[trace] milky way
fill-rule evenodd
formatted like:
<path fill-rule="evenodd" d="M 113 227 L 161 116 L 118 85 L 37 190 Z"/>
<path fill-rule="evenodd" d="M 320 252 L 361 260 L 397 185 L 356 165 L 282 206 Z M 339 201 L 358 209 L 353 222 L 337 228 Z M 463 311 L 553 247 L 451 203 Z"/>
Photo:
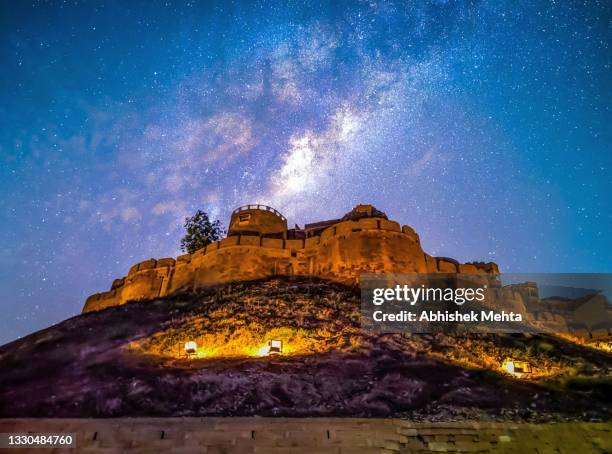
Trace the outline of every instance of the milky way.
<path fill-rule="evenodd" d="M 463 260 L 497 261 L 504 272 L 612 271 L 611 134 L 611 96 L 610 8 L 607 2 L 361 2 L 217 3 L 87 2 L 34 3 L 1 1 L 0 82 L 0 279 L 1 301 L 0 344 L 80 312 L 86 295 L 106 289 L 113 278 L 124 275 L 131 264 L 142 259 L 177 255 L 184 217 L 200 208 L 226 223 L 232 208 L 247 203 L 269 203 L 287 216 L 291 225 L 339 217 L 357 203 L 372 203 L 397 221 L 414 226 L 427 252 Z"/>

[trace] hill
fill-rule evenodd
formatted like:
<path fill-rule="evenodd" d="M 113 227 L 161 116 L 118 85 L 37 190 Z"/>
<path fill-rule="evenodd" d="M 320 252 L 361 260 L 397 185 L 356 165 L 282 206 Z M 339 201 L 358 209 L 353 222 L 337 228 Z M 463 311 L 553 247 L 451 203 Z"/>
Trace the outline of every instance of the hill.
<path fill-rule="evenodd" d="M 422 420 L 486 419 L 491 420 L 610 420 L 612 356 L 556 337 L 516 335 L 375 335 L 359 328 L 359 289 L 321 280 L 276 278 L 223 286 L 144 302 L 135 302 L 97 312 L 82 314 L 0 348 L 0 417 L 239 416 L 334 416 L 401 417 Z M 504 373 L 499 366 L 505 357 L 519 357 L 534 364 L 534 373 L 522 380 Z M 283 340 L 282 355 L 262 356 L 269 339 Z M 185 341 L 195 340 L 199 346 L 196 357 L 189 359 L 182 354 Z"/>

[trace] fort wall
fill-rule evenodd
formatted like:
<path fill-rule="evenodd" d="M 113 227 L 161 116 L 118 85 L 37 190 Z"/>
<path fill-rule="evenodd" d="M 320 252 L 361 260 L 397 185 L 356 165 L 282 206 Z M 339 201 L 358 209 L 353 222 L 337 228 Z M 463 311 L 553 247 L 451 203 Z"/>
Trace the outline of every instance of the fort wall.
<path fill-rule="evenodd" d="M 86 301 L 83 312 L 99 310 L 128 302 L 162 297 L 180 291 L 197 289 L 237 281 L 253 280 L 275 276 L 314 276 L 349 284 L 358 283 L 360 273 L 454 272 L 471 273 L 498 273 L 499 269 L 495 263 L 481 263 L 461 264 L 453 259 L 433 257 L 425 253 L 421 247 L 419 237 L 412 228 L 384 218 L 369 217 L 356 220 L 341 221 L 325 229 L 320 235 L 301 239 L 269 238 L 259 235 L 235 233 L 193 253 L 174 258 L 149 259 L 132 266 L 125 277 L 114 281 L 110 290 L 90 296 Z"/>

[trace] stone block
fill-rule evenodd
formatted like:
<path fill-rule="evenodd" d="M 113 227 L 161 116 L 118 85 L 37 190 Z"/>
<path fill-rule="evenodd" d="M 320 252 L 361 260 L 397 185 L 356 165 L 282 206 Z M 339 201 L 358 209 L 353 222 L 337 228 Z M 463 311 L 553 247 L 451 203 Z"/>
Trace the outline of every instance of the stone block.
<path fill-rule="evenodd" d="M 320 238 L 320 242 L 325 242 L 329 240 L 331 238 L 336 235 L 336 228 L 335 226 L 331 226 L 326 229 L 321 233 Z"/>
<path fill-rule="evenodd" d="M 288 249 L 295 249 L 295 250 L 299 249 L 303 249 L 304 245 L 304 241 L 300 239 L 298 240 L 286 240 L 285 244 L 285 248 Z"/>
<path fill-rule="evenodd" d="M 176 265 L 173 269 L 173 273 L 167 288 L 167 294 L 177 291 L 192 288 L 195 276 L 195 272 L 190 262 L 185 262 L 177 261 Z"/>
<path fill-rule="evenodd" d="M 419 236 L 416 232 L 411 226 L 405 225 L 403 226 L 402 227 L 402 233 L 406 234 L 407 235 L 412 239 L 418 243 L 420 244 L 420 240 Z"/>
<path fill-rule="evenodd" d="M 479 270 L 474 265 L 470 264 L 460 264 L 459 267 L 459 271 L 460 273 L 469 274 L 478 274 Z"/>
<path fill-rule="evenodd" d="M 245 246 L 256 246 L 256 247 L 260 246 L 261 239 L 259 236 L 245 235 L 241 235 L 240 238 L 239 244 Z"/>
<path fill-rule="evenodd" d="M 239 236 L 233 236 L 222 239 L 219 243 L 219 248 L 234 246 L 238 245 L 238 242 L 240 238 Z"/>
<path fill-rule="evenodd" d="M 100 299 L 103 294 L 104 293 L 97 293 L 90 295 L 86 300 L 85 306 L 86 305 L 96 301 Z"/>
<path fill-rule="evenodd" d="M 499 274 L 499 268 L 497 264 L 493 262 L 471 262 L 467 264 L 469 264 L 474 266 L 481 271 L 485 273 Z"/>
<path fill-rule="evenodd" d="M 120 278 L 114 280 L 111 286 L 111 290 L 115 289 L 124 285 L 125 279 L 126 278 Z"/>
<path fill-rule="evenodd" d="M 103 292 L 93 295 L 87 299 L 85 304 L 83 308 L 83 313 L 101 310 L 108 307 L 115 306 L 122 304 L 124 302 L 120 299 L 120 295 L 118 295 L 116 290 L 112 290 L 107 292 Z"/>
<path fill-rule="evenodd" d="M 400 224 L 397 222 L 384 219 L 380 219 L 380 229 L 383 230 L 387 230 L 399 232 L 401 231 Z"/>
<path fill-rule="evenodd" d="M 175 265 L 175 260 L 172 258 L 162 258 L 157 261 L 157 266 L 158 268 L 163 267 L 171 267 Z"/>
<path fill-rule="evenodd" d="M 444 273 L 455 273 L 457 272 L 457 268 L 456 264 L 445 259 L 438 259 L 437 262 L 439 272 Z"/>
<path fill-rule="evenodd" d="M 262 246 L 265 248 L 283 249 L 283 240 L 281 239 L 269 238 L 262 238 Z"/>
<path fill-rule="evenodd" d="M 191 260 L 191 254 L 185 254 L 177 257 L 176 262 L 190 262 Z"/>
<path fill-rule="evenodd" d="M 355 229 L 361 230 L 361 228 L 357 222 L 353 221 L 344 221 L 346 222 L 341 222 L 337 224 L 334 226 L 336 235 L 346 235 L 350 233 Z"/>
<path fill-rule="evenodd" d="M 155 268 L 157 263 L 158 262 L 154 259 L 151 259 L 140 262 L 138 265 L 138 271 L 141 271 Z"/>
<path fill-rule="evenodd" d="M 314 236 L 316 237 L 311 237 L 306 239 L 305 242 L 305 248 L 308 248 L 317 246 L 319 244 L 320 238 L 319 236 Z"/>
<path fill-rule="evenodd" d="M 127 277 L 130 277 L 134 275 L 138 270 L 139 264 L 137 263 L 130 268 L 128 272 Z"/>
<path fill-rule="evenodd" d="M 379 227 L 379 223 L 380 219 L 374 218 L 362 218 L 357 221 L 357 226 L 362 229 L 378 229 Z"/>
<path fill-rule="evenodd" d="M 142 300 L 151 299 L 159 296 L 160 291 L 163 280 L 163 274 L 158 272 L 163 270 L 149 269 L 139 270 L 137 274 L 126 283 L 122 288 L 121 296 L 122 302 Z"/>
<path fill-rule="evenodd" d="M 427 254 L 425 254 L 426 265 L 428 274 L 429 273 L 434 273 L 438 272 L 438 268 L 437 261 L 434 257 L 432 257 Z"/>
<path fill-rule="evenodd" d="M 212 243 L 205 247 L 197 250 L 191 254 L 191 262 L 196 261 L 204 256 L 208 252 L 211 250 L 217 249 L 218 247 L 218 243 Z"/>

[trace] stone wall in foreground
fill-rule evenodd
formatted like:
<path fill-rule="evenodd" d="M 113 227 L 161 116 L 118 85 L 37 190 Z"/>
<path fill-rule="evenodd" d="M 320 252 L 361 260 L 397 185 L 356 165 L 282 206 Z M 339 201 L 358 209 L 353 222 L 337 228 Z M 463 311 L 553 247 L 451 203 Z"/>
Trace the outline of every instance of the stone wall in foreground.
<path fill-rule="evenodd" d="M 361 418 L 344 417 L 340 418 L 320 417 L 314 418 L 258 417 L 224 418 L 220 417 L 146 418 L 129 418 L 65 419 L 60 418 L 0 419 L 0 431 L 7 433 L 74 433 L 78 448 L 91 454 L 150 452 L 222 452 L 228 454 L 238 454 L 249 452 L 308 454 L 315 453 L 378 453 L 397 454 L 410 452 L 431 453 L 450 452 L 514 453 L 536 454 L 541 452 L 599 454 L 612 452 L 612 422 L 568 422 L 542 423 L 470 421 L 436 422 L 414 422 L 403 419 Z"/>
<path fill-rule="evenodd" d="M 260 279 L 277 275 L 296 276 L 314 276 L 345 283 L 358 283 L 360 273 L 442 272 L 449 273 L 500 273 L 497 265 L 491 262 L 487 263 L 478 262 L 462 264 L 452 259 L 427 255 L 421 247 L 419 237 L 412 228 L 383 218 L 365 218 L 361 220 L 340 222 L 324 230 L 320 236 L 296 240 L 287 240 L 244 235 L 230 236 L 192 254 L 183 255 L 176 258 L 150 259 L 134 265 L 125 277 L 114 281 L 109 291 L 91 295 L 86 301 L 83 312 L 99 310 L 131 301 L 145 300 L 168 295 L 183 290 L 190 290 L 237 281 Z"/>

